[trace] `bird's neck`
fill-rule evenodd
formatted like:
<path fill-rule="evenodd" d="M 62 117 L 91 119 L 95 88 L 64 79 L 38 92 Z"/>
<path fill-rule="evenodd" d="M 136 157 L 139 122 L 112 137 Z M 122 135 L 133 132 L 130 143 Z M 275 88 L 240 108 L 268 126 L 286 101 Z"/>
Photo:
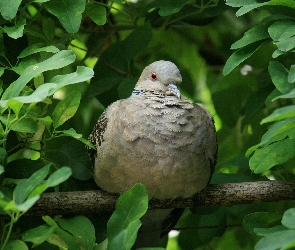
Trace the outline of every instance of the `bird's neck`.
<path fill-rule="evenodd" d="M 149 90 L 139 89 L 135 88 L 133 91 L 131 96 L 133 97 L 136 96 L 141 96 L 152 97 L 164 98 L 170 96 L 174 96 L 171 92 L 165 91 L 167 92 L 160 90 Z"/>

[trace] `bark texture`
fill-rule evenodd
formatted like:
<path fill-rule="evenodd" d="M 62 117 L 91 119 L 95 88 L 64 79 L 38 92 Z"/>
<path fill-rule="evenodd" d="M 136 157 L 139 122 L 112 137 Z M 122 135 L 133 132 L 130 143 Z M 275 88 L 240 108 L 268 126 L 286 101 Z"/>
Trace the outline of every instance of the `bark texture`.
<path fill-rule="evenodd" d="M 149 209 L 185 208 L 188 207 L 197 207 L 216 206 L 220 205 L 227 206 L 239 204 L 246 204 L 262 202 L 275 202 L 283 200 L 295 200 L 295 182 L 287 181 L 262 181 L 258 182 L 253 182 L 233 183 L 214 185 L 210 185 L 204 189 L 204 190 L 190 198 L 179 198 L 171 200 L 150 200 Z M 44 193 L 38 201 L 26 214 L 29 215 L 60 215 L 81 214 L 107 212 L 112 212 L 115 208 L 115 206 L 118 195 L 108 193 L 101 190 L 97 190 L 93 191 L 62 192 L 56 193 Z"/>

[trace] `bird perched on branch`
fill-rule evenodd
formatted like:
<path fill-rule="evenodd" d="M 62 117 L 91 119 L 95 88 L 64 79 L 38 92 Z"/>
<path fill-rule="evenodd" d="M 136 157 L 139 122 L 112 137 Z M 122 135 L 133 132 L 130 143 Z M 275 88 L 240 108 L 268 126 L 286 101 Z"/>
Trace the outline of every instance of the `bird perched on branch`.
<path fill-rule="evenodd" d="M 180 94 L 178 87 L 182 80 L 181 73 L 174 63 L 161 60 L 151 64 L 144 69 L 130 97 L 113 103 L 103 112 L 89 137 L 90 141 L 97 147 L 97 151 L 93 150 L 89 152 L 94 164 L 94 179 L 98 186 L 104 190 L 113 193 L 123 193 L 128 190 L 136 183 L 141 183 L 145 185 L 150 199 L 172 199 L 178 197 L 189 197 L 205 188 L 211 177 L 216 163 L 217 147 L 216 134 L 213 120 L 209 112 L 199 105 L 192 103 Z M 149 247 L 158 245 L 159 231 L 165 218 L 169 216 L 171 210 L 149 210 L 142 220 L 144 229 L 153 232 L 138 239 L 136 243 L 136 247 Z"/>

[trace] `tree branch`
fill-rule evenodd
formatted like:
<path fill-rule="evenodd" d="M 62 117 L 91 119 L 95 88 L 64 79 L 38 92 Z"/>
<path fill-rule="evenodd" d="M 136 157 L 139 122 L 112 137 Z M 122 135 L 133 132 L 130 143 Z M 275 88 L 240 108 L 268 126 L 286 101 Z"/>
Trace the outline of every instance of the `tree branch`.
<path fill-rule="evenodd" d="M 287 181 L 262 181 L 258 182 L 253 182 L 233 183 L 214 185 L 210 185 L 201 192 L 190 198 L 178 198 L 171 200 L 151 200 L 149 204 L 149 209 L 168 208 L 203 207 L 210 206 L 229 205 L 264 202 L 274 202 L 284 200 L 295 200 L 295 182 Z M 96 190 L 94 191 L 60 192 L 61 193 L 44 193 L 38 201 L 26 214 L 29 215 L 58 215 L 69 214 L 98 213 L 107 211 L 111 212 L 115 209 L 115 205 L 118 195 L 110 194 L 101 190 Z"/>

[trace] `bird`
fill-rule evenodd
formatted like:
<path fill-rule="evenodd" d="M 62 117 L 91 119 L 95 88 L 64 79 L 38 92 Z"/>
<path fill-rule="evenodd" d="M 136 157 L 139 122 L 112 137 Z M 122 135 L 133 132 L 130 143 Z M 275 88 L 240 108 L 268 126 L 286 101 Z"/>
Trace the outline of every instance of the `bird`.
<path fill-rule="evenodd" d="M 216 131 L 213 118 L 205 108 L 198 104 L 194 104 L 182 95 L 178 87 L 182 81 L 182 77 L 180 71 L 176 65 L 170 61 L 160 60 L 152 63 L 143 70 L 130 97 L 125 99 L 119 100 L 109 105 L 101 115 L 88 139 L 98 150 L 89 149 L 89 153 L 94 169 L 94 180 L 99 187 L 107 192 L 121 194 L 127 191 L 136 183 L 141 183 L 145 185 L 149 199 L 174 199 L 178 197 L 188 198 L 204 189 L 211 179 L 217 160 L 217 144 Z M 134 246 L 139 247 L 152 247 L 158 245 L 160 236 L 159 230 L 165 223 L 165 219 L 170 218 L 173 213 L 172 208 L 171 209 L 150 210 L 143 216 L 141 229 L 150 232 L 140 238 L 140 233 Z M 176 218 L 180 217 L 179 212 Z"/>

